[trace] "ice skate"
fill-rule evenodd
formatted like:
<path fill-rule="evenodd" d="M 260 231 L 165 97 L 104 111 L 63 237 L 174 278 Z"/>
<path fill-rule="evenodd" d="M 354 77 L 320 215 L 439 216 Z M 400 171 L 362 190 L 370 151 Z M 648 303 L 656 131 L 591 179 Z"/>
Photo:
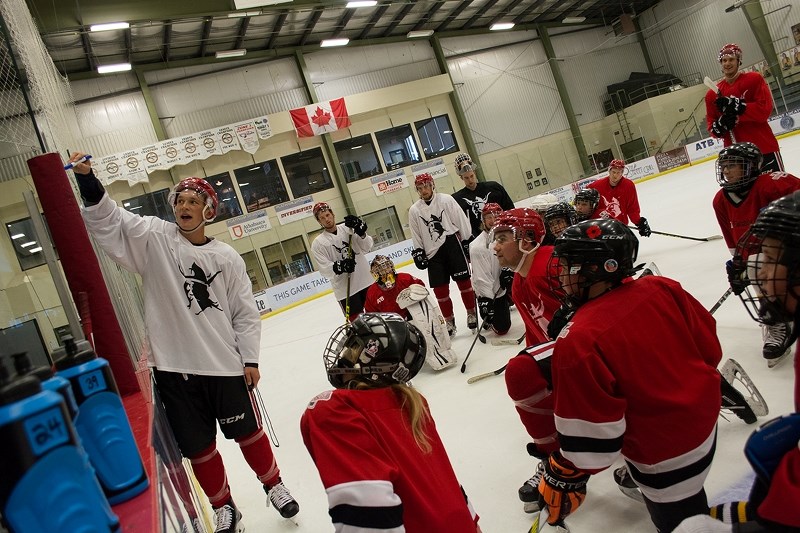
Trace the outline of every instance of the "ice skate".
<path fill-rule="evenodd" d="M 793 323 L 779 323 L 774 325 L 764 326 L 762 330 L 763 334 L 764 342 L 762 353 L 767 362 L 769 368 L 773 368 L 786 359 L 790 352 L 792 343 L 792 335 Z"/>
<path fill-rule="evenodd" d="M 454 318 L 447 318 L 449 319 L 444 319 L 446 320 L 446 324 L 449 335 L 451 338 L 455 336 L 457 332 L 457 330 Z"/>
<path fill-rule="evenodd" d="M 214 510 L 216 516 L 215 533 L 243 533 L 245 529 L 244 525 L 241 521 L 242 516 L 238 509 L 235 506 L 231 500 L 230 502 Z"/>
<path fill-rule="evenodd" d="M 768 407 L 764 399 L 749 376 L 735 360 L 727 359 L 720 372 L 725 382 L 722 386 L 722 408 L 730 410 L 740 418 L 749 424 L 756 422 L 757 417 L 766 416 L 769 412 Z M 737 382 L 740 386 L 739 388 L 733 387 Z"/>
<path fill-rule="evenodd" d="M 181 533 L 205 533 L 206 530 L 201 521 L 199 517 L 194 517 L 189 521 L 182 524 L 180 529 Z"/>
<path fill-rule="evenodd" d="M 519 498 L 523 503 L 523 510 L 527 513 L 533 513 L 539 511 L 540 507 L 538 502 L 539 494 L 538 487 L 544 471 L 544 465 L 542 461 L 539 461 L 534 475 L 529 479 L 519 488 L 518 493 Z"/>
<path fill-rule="evenodd" d="M 614 479 L 618 486 L 621 492 L 630 498 L 644 504 L 644 500 L 641 491 L 631 476 L 626 465 L 624 465 L 614 470 L 613 475 Z"/>
<path fill-rule="evenodd" d="M 263 486 L 268 495 L 267 506 L 271 503 L 283 518 L 290 519 L 299 513 L 299 506 L 288 490 L 281 480 L 280 482 L 270 488 Z"/>
<path fill-rule="evenodd" d="M 475 330 L 478 326 L 478 321 L 476 312 L 472 312 L 467 314 L 467 327 L 471 330 Z"/>

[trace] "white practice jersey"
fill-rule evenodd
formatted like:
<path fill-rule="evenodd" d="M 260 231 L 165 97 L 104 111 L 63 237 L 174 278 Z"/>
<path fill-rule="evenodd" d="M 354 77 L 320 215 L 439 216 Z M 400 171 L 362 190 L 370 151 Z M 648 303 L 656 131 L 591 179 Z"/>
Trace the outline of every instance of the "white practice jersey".
<path fill-rule="evenodd" d="M 493 299 L 497 296 L 502 296 L 505 292 L 500 293 L 500 283 L 499 278 L 501 270 L 498 259 L 494 252 L 493 243 L 489 241 L 489 233 L 483 230 L 470 244 L 470 261 L 472 269 L 472 285 L 477 297 L 489 298 Z"/>
<path fill-rule="evenodd" d="M 252 292 L 252 286 L 243 260 L 230 245 L 214 239 L 204 245 L 195 246 L 181 234 L 176 224 L 151 216 L 141 217 L 120 207 L 106 194 L 97 205 L 83 208 L 82 214 L 88 230 L 108 256 L 124 268 L 140 275 L 143 283 L 145 324 L 150 345 L 149 365 L 165 371 L 206 375 L 234 376 L 243 374 L 243 362 L 257 363 L 259 358 L 261 329 L 260 318 Z"/>
<path fill-rule="evenodd" d="M 420 199 L 409 208 L 409 224 L 412 234 L 412 240 L 414 248 L 423 248 L 428 258 L 432 258 L 444 242 L 448 235 L 459 233 L 461 240 L 469 239 L 471 235 L 471 228 L 469 220 L 455 199 L 449 195 L 434 192 L 430 205 Z"/>
<path fill-rule="evenodd" d="M 320 273 L 331 281 L 332 289 L 337 300 L 342 300 L 346 298 L 348 274 L 335 274 L 333 268 L 334 262 L 347 258 L 348 248 L 348 239 L 352 235 L 351 247 L 356 264 L 355 271 L 349 275 L 350 279 L 350 296 L 371 285 L 374 281 L 365 254 L 369 252 L 373 244 L 373 238 L 368 234 L 363 239 L 357 235 L 343 224 L 337 224 L 335 233 L 324 230 L 312 241 L 312 253 Z"/>

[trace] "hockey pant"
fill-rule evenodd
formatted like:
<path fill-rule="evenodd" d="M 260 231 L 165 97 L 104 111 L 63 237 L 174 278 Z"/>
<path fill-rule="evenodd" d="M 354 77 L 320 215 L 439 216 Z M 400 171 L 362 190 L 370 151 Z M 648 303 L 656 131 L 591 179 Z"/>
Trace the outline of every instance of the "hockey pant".
<path fill-rule="evenodd" d="M 398 294 L 396 301 L 400 308 L 406 310 L 411 316 L 411 320 L 423 334 L 427 343 L 426 362 L 435 370 L 441 370 L 457 363 L 457 358 L 451 347 L 450 338 L 444 318 L 438 305 L 425 286 L 412 284 Z"/>

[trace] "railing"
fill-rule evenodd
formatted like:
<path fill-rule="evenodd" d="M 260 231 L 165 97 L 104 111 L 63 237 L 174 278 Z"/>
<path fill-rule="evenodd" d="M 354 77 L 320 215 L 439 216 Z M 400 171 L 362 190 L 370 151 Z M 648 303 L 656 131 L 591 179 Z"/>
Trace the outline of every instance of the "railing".
<path fill-rule="evenodd" d="M 692 110 L 688 117 L 680 120 L 675 124 L 663 142 L 655 152 L 660 153 L 664 151 L 665 146 L 670 145 L 668 149 L 687 144 L 692 136 L 699 135 L 704 138 L 698 124 L 696 113 L 704 105 L 705 97 L 702 97 Z"/>

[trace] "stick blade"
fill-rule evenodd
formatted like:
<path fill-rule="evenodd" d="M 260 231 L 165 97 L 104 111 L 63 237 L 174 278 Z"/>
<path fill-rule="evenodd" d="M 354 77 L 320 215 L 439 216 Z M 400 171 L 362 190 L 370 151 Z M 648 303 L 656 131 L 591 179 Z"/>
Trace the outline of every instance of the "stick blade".
<path fill-rule="evenodd" d="M 719 89 L 710 77 L 706 76 L 705 76 L 703 81 L 706 86 L 711 90 L 718 94 L 719 90 Z"/>
<path fill-rule="evenodd" d="M 723 239 L 723 236 L 721 235 L 712 235 L 705 238 L 706 241 L 719 240 Z"/>

